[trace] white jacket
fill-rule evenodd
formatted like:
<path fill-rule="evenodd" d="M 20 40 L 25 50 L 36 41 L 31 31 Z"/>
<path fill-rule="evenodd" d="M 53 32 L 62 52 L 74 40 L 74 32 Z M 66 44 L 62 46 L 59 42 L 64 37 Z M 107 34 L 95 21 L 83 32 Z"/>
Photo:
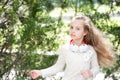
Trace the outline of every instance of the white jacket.
<path fill-rule="evenodd" d="M 64 71 L 64 75 L 62 79 L 63 80 L 93 80 L 93 77 L 97 76 L 96 75 L 99 71 L 99 66 L 97 58 L 97 55 L 93 47 L 89 45 L 83 44 L 84 45 L 80 45 L 78 50 L 73 50 L 77 48 L 75 47 L 77 46 L 73 47 L 75 45 L 72 45 L 72 48 L 71 45 L 64 45 L 60 48 L 58 52 L 59 56 L 57 62 L 52 66 L 48 68 L 44 69 L 41 70 L 41 73 L 43 77 L 45 77 L 58 73 L 56 72 Z M 92 74 L 93 72 L 93 76 L 92 78 L 88 79 L 84 78 L 81 74 L 82 73 L 80 72 L 86 70 L 91 70 Z"/>

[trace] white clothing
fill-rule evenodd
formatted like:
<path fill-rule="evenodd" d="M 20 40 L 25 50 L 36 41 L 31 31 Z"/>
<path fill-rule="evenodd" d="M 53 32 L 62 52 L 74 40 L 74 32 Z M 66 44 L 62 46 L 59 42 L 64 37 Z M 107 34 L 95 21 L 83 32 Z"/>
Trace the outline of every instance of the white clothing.
<path fill-rule="evenodd" d="M 88 45 L 87 46 L 86 51 L 82 52 L 82 50 L 78 52 L 75 52 L 71 50 L 70 45 L 65 45 L 61 47 L 59 51 L 58 50 L 59 56 L 57 62 L 52 66 L 46 69 L 42 69 L 41 72 L 42 76 L 45 77 L 52 75 L 58 73 L 56 72 L 64 71 L 64 75 L 62 79 L 63 80 L 93 80 L 93 77 L 97 76 L 96 75 L 99 71 L 99 67 L 97 57 L 97 55 L 95 51 L 92 46 Z M 81 71 L 85 71 L 83 70 L 90 70 L 93 74 L 93 76 L 91 79 L 87 79 L 85 78 L 81 75 Z M 82 49 L 85 47 L 80 48 Z M 85 44 L 84 44 L 85 46 L 87 45 Z M 82 44 L 81 46 L 83 46 Z"/>

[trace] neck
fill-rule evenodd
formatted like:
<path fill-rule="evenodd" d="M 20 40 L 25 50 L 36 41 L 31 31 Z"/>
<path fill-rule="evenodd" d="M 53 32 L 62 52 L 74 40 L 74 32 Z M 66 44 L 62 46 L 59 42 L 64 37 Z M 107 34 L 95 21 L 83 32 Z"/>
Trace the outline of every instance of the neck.
<path fill-rule="evenodd" d="M 75 43 L 78 47 L 79 46 L 84 43 L 82 39 L 80 40 L 74 40 L 74 45 Z"/>

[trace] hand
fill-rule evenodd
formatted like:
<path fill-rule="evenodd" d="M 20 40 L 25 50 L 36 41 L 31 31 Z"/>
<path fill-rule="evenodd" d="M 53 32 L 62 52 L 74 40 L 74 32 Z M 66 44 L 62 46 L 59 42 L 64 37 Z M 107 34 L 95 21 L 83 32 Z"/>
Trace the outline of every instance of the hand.
<path fill-rule="evenodd" d="M 29 73 L 32 78 L 35 79 L 39 77 L 40 76 L 41 76 L 40 70 L 31 70 Z"/>
<path fill-rule="evenodd" d="M 86 71 L 82 71 L 81 74 L 82 75 L 86 78 L 89 78 L 93 76 L 92 72 L 89 70 L 84 70 Z"/>

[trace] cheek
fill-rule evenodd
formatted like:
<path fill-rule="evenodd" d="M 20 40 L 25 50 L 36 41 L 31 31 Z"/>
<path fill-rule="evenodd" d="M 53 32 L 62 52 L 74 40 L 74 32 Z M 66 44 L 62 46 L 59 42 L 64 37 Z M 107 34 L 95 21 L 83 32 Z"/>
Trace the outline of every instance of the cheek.
<path fill-rule="evenodd" d="M 70 29 L 69 34 L 70 35 L 72 33 Z"/>
<path fill-rule="evenodd" d="M 84 37 L 84 33 L 82 32 L 78 32 L 76 33 L 78 37 Z"/>

